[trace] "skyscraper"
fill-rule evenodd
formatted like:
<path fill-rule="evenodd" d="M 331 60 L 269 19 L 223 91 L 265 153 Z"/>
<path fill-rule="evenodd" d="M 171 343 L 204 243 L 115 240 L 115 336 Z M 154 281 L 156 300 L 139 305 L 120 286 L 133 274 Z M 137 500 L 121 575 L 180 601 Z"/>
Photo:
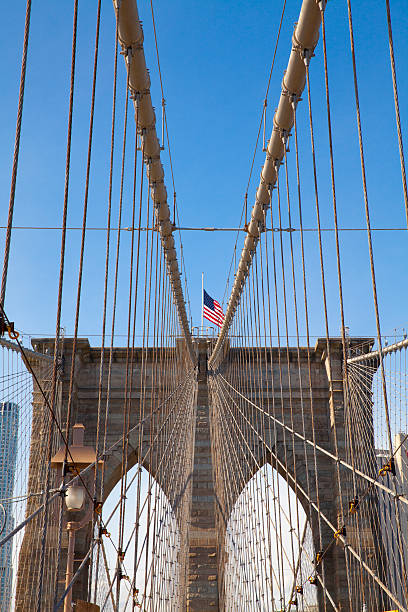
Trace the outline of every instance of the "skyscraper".
<path fill-rule="evenodd" d="M 16 466 L 18 425 L 19 409 L 18 405 L 12 402 L 4 402 L 0 404 L 0 505 L 0 530 L 2 531 L 0 539 L 12 530 L 14 526 L 14 521 L 11 510 L 13 506 L 5 500 L 12 498 L 14 485 Z M 8 612 L 10 608 L 11 592 L 13 575 L 12 564 L 12 548 L 13 544 L 12 539 L 0 548 L 0 612 Z"/>

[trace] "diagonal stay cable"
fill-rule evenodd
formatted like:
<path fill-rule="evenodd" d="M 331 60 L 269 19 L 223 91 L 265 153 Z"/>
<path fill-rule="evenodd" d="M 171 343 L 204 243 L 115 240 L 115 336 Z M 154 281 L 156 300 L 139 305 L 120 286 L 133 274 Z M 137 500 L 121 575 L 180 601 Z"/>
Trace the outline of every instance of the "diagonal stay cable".
<path fill-rule="evenodd" d="M 232 390 L 249 404 L 256 408 L 259 412 L 263 413 L 281 427 L 285 429 L 298 438 L 305 442 L 309 445 L 317 448 L 315 449 L 324 454 L 345 467 L 350 470 L 353 470 L 353 466 L 321 446 L 308 439 L 300 433 L 294 430 L 288 425 L 284 423 L 266 411 L 246 397 L 231 385 L 221 374 L 217 374 Z M 359 470 L 355 469 L 356 474 L 360 476 L 372 484 L 386 492 L 394 496 L 394 492 L 389 488 L 370 476 Z M 401 494 L 399 495 L 399 499 L 408 506 L 408 498 Z"/>

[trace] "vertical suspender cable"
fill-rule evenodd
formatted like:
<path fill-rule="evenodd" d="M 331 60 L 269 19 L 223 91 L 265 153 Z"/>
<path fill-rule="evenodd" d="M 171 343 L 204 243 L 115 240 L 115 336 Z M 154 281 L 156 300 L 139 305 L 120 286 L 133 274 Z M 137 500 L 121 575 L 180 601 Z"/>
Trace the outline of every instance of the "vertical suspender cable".
<path fill-rule="evenodd" d="M 21 131 L 23 104 L 24 96 L 27 58 L 31 10 L 31 0 L 27 0 L 26 11 L 22 61 L 19 94 L 16 130 L 11 182 L 8 216 L 3 265 L 2 277 L 0 295 L 0 302 L 4 308 L 9 257 L 14 208 L 18 163 Z"/>
<path fill-rule="evenodd" d="M 387 21 L 390 55 L 391 72 L 392 76 L 395 110 L 400 160 L 405 209 L 407 224 L 408 226 L 408 194 L 405 163 L 403 145 L 402 132 L 400 114 L 398 92 L 397 79 L 395 61 L 392 28 L 390 6 L 389 0 L 386 0 Z"/>

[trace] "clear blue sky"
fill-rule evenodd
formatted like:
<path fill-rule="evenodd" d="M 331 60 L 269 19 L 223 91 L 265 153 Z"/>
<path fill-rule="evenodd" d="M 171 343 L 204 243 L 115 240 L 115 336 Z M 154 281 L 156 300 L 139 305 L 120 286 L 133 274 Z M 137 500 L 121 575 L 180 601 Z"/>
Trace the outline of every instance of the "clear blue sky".
<path fill-rule="evenodd" d="M 195 2 L 155 0 L 154 4 L 181 223 L 185 226 L 238 226 L 282 5 L 264 0 Z M 14 223 L 20 225 L 60 226 L 63 197 L 73 2 L 33 2 L 26 91 Z M 404 227 L 405 222 L 388 51 L 385 2 L 353 2 L 369 198 L 373 227 Z M 346 0 L 330 0 L 326 12 L 339 219 L 341 227 L 365 227 L 346 8 Z M 6 303 L 8 314 L 25 333 L 54 333 L 60 236 L 58 231 L 14 231 Z M 114 32 L 114 12 L 110 1 L 103 2 L 89 214 L 89 226 L 106 226 Z M 68 225 L 81 225 L 96 11 L 96 1 L 80 0 L 77 73 Z M 3 91 L 1 99 L 0 184 L 2 199 L 0 225 L 6 224 L 14 137 L 25 8 L 23 1 L 9 4 L 3 14 L 0 56 Z M 194 324 L 200 323 L 201 271 L 205 271 L 207 292 L 222 300 L 236 234 L 185 232 L 183 238 Z M 373 237 L 383 333 L 406 326 L 406 284 L 407 240 L 405 232 L 376 232 Z M 366 235 L 363 231 L 341 234 L 346 320 L 355 336 L 375 333 Z M 333 227 L 321 46 L 320 41 L 311 67 L 322 227 Z M 96 231 L 87 238 L 83 300 L 80 321 L 81 335 L 100 334 L 105 233 Z M 408 17 L 404 0 L 391 0 L 403 130 L 407 133 Z M 289 56 L 292 31 L 302 2 L 288 0 L 268 101 L 267 132 L 271 130 L 273 112 L 279 98 L 282 75 Z M 316 228 L 306 99 L 300 103 L 298 118 L 300 137 L 305 226 Z M 316 233 L 306 235 L 312 334 L 324 334 Z M 80 232 L 70 232 L 64 294 L 63 323 L 72 334 Z M 333 234 L 324 236 L 331 333 L 339 334 L 338 296 Z M 157 109 L 161 104 L 149 1 L 138 2 L 145 33 L 145 51 L 152 80 L 152 98 Z M 130 236 L 124 235 L 118 333 L 126 332 L 126 260 Z M 251 207 L 265 155 L 259 149 L 248 199 Z M 130 225 L 131 189 L 129 180 L 125 185 L 124 226 Z M 118 120 L 123 110 L 124 66 L 120 57 Z M 295 179 L 294 144 L 289 155 L 291 177 Z M 115 217 L 119 190 L 117 173 L 114 186 Z M 167 152 L 165 151 L 166 182 L 171 197 Z M 292 197 L 296 206 L 295 182 L 291 183 Z M 299 246 L 299 234 L 294 234 L 295 246 Z M 296 214 L 292 226 L 299 227 Z"/>

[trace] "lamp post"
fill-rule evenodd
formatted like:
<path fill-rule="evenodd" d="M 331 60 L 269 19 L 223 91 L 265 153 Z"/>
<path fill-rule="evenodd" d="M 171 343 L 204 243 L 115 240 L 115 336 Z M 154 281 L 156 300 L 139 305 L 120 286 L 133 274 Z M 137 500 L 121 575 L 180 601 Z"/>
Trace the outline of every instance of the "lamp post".
<path fill-rule="evenodd" d="M 66 527 L 68 534 L 68 544 L 65 583 L 65 589 L 68 589 L 73 577 L 75 546 L 75 540 L 76 532 L 91 521 L 93 506 L 88 500 L 88 509 L 83 518 L 79 521 L 71 521 L 67 522 Z M 66 507 L 69 512 L 77 512 L 83 509 L 85 499 L 85 491 L 82 486 L 72 485 L 66 489 L 65 503 Z M 66 595 L 64 603 L 64 612 L 72 612 L 72 587 Z"/>
<path fill-rule="evenodd" d="M 74 424 L 73 429 L 72 444 L 67 455 L 66 467 L 67 471 L 76 474 L 92 464 L 96 467 L 103 462 L 101 460 L 96 463 L 96 452 L 92 447 L 84 446 L 84 435 L 85 427 L 81 424 Z M 76 532 L 86 526 L 91 520 L 94 507 L 92 499 L 88 499 L 88 508 L 86 512 L 79 521 L 74 521 L 68 520 L 65 525 L 68 535 L 68 543 L 65 582 L 65 590 L 67 590 L 73 578 L 74 572 L 74 561 Z M 64 501 L 66 509 L 70 514 L 80 512 L 85 506 L 86 491 L 77 478 L 67 487 L 65 492 Z M 51 466 L 59 471 L 61 477 L 63 478 L 62 470 L 65 462 L 66 450 L 65 446 L 60 448 L 51 461 Z M 70 588 L 64 600 L 64 612 L 72 612 L 72 588 Z"/>

